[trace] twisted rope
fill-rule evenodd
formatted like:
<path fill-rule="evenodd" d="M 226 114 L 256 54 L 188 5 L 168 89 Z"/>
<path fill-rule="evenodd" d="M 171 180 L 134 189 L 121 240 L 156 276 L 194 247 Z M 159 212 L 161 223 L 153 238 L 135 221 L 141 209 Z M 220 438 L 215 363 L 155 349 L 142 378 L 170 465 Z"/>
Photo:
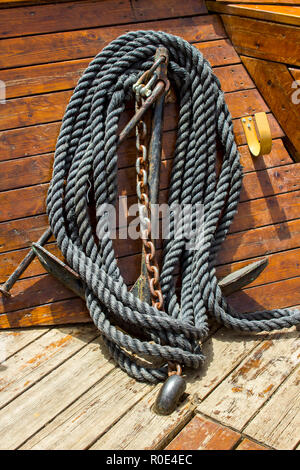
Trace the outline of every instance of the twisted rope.
<path fill-rule="evenodd" d="M 208 333 L 208 314 L 227 327 L 242 331 L 267 331 L 292 326 L 300 322 L 300 312 L 289 309 L 256 312 L 251 314 L 238 314 L 231 309 L 219 288 L 215 273 L 216 256 L 227 234 L 237 208 L 242 184 L 242 173 L 231 120 L 218 79 L 213 74 L 210 66 L 199 51 L 182 39 L 162 32 L 138 31 L 126 34 L 111 42 L 90 64 L 79 81 L 65 113 L 56 148 L 52 179 L 47 198 L 47 207 L 50 224 L 59 246 L 68 263 L 80 276 L 85 286 L 86 303 L 92 319 L 102 334 L 113 357 L 120 367 L 136 379 L 154 383 L 167 378 L 167 362 L 175 362 L 193 368 L 199 368 L 204 359 L 199 343 Z M 177 238 L 174 220 L 170 224 L 170 237 L 164 244 L 162 269 L 160 278 L 166 311 L 159 311 L 129 293 L 118 267 L 111 239 L 105 232 L 97 243 L 94 238 L 86 198 L 91 178 L 95 192 L 96 209 L 105 203 L 114 204 L 117 198 L 117 159 L 118 123 L 126 102 L 132 95 L 132 86 L 141 74 L 152 65 L 156 47 L 164 45 L 170 53 L 169 77 L 179 94 L 179 117 L 177 139 L 171 176 L 169 204 L 203 204 L 205 224 L 198 250 L 186 250 L 185 240 Z M 112 316 L 147 333 L 150 340 L 141 340 L 116 328 L 111 321 Z M 140 363 L 133 355 L 162 358 L 164 365 L 158 368 Z M 217 136 L 222 144 L 224 156 L 219 176 L 216 176 L 216 144 Z M 175 288 L 174 271 L 179 265 L 181 270 L 182 283 L 180 303 Z M 108 223 L 101 219 L 101 225 Z"/>

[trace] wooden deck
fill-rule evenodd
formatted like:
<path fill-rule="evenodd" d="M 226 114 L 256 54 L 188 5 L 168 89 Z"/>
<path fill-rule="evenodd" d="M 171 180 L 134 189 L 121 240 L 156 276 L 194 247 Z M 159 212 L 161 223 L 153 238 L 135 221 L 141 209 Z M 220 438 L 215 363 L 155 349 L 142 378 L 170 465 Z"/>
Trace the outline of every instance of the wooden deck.
<path fill-rule="evenodd" d="M 239 211 L 219 257 L 218 275 L 222 276 L 268 254 L 269 266 L 250 286 L 230 296 L 230 302 L 238 311 L 249 312 L 260 309 L 300 305 L 299 255 L 300 251 L 300 163 L 295 163 L 283 144 L 284 133 L 246 71 L 217 14 L 208 14 L 204 2 L 196 0 L 162 2 L 158 0 L 82 1 L 0 9 L 0 79 L 6 84 L 6 103 L 0 105 L 0 283 L 4 281 L 28 251 L 31 242 L 37 240 L 47 226 L 45 211 L 45 197 L 50 177 L 56 138 L 66 105 L 78 78 L 93 56 L 118 35 L 131 29 L 157 29 L 180 35 L 195 45 L 210 62 L 221 82 L 234 123 L 235 136 L 241 153 L 245 176 Z M 116 367 L 109 357 L 95 328 L 91 325 L 84 304 L 45 272 L 38 262 L 34 261 L 15 285 L 12 299 L 0 297 L 0 449 L 267 449 L 300 449 L 300 367 L 300 338 L 296 329 L 257 335 L 238 334 L 215 325 L 203 348 L 208 359 L 201 371 L 187 371 L 187 395 L 177 411 L 169 417 L 159 417 L 150 409 L 159 388 L 136 382 Z M 272 131 L 273 147 L 271 154 L 254 160 L 249 153 L 239 118 L 260 111 L 267 111 Z M 161 203 L 166 199 L 176 123 L 176 104 L 170 101 L 166 107 L 161 184 Z M 119 175 L 119 190 L 134 198 L 134 140 L 129 140 L 120 148 Z M 120 267 L 129 286 L 136 280 L 141 256 L 135 245 L 120 243 L 117 247 Z M 47 249 L 59 256 L 55 241 L 47 243 Z M 124 123 L 131 113 L 127 110 Z"/>

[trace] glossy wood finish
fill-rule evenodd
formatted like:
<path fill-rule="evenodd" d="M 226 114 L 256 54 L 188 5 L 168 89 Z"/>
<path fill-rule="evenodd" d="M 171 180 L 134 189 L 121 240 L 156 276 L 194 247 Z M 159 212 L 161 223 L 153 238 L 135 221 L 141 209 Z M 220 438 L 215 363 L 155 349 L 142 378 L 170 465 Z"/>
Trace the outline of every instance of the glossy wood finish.
<path fill-rule="evenodd" d="M 223 3 L 216 1 L 207 1 L 206 4 L 209 11 L 234 15 L 270 21 L 300 26 L 300 7 L 284 5 L 275 4 L 254 4 L 257 2 L 248 2 L 245 4 L 236 4 L 233 2 Z M 299 6 L 300 2 L 298 2 Z"/>
<path fill-rule="evenodd" d="M 300 143 L 299 86 L 297 82 L 299 78 L 300 36 L 300 7 L 297 2 L 273 2 L 265 4 L 258 2 L 246 3 L 210 1 L 206 4 L 210 11 L 221 13 L 222 19 L 226 30 L 235 47 L 236 51 L 240 54 L 244 64 L 268 105 L 285 132 L 287 137 L 286 144 L 290 152 L 298 162 L 300 158 Z"/>
<path fill-rule="evenodd" d="M 248 71 L 255 81 L 257 86 L 280 123 L 286 134 L 289 140 L 295 149 L 294 154 L 295 158 L 300 162 L 300 132 L 299 128 L 300 122 L 300 101 L 295 94 L 294 79 L 290 72 L 285 64 L 281 64 L 244 56 L 240 56 Z"/>
<path fill-rule="evenodd" d="M 211 63 L 220 81 L 233 118 L 234 130 L 245 174 L 243 191 L 238 213 L 218 258 L 217 274 L 221 277 L 267 254 L 270 266 L 250 285 L 228 299 L 238 312 L 300 304 L 299 249 L 300 230 L 299 211 L 300 192 L 298 170 L 284 144 L 285 135 L 234 49 L 218 16 L 206 14 L 204 3 L 198 0 L 181 3 L 176 0 L 166 3 L 153 0 L 120 3 L 108 0 L 106 4 L 108 12 L 95 16 L 104 2 L 65 2 L 16 8 L 16 27 L 14 32 L 12 9 L 2 10 L 3 55 L 1 61 L 0 79 L 7 84 L 7 101 L 0 119 L 0 282 L 4 280 L 46 228 L 45 199 L 61 117 L 76 81 L 95 53 L 120 32 L 136 28 L 162 29 L 181 35 L 193 43 Z M 115 366 L 90 320 L 83 302 L 46 273 L 35 259 L 15 285 L 11 299 L 0 298 L 0 349 L 3 384 L 0 400 L 0 432 L 2 445 L 7 448 L 42 449 L 133 449 L 196 448 L 237 449 L 294 448 L 297 444 L 298 356 L 296 352 L 296 334 L 294 330 L 266 335 L 243 335 L 212 324 L 211 335 L 204 343 L 205 365 L 197 371 L 187 371 L 187 394 L 172 416 L 156 416 L 151 409 L 159 388 L 135 382 Z M 239 117 L 263 110 L 267 112 L 272 131 L 273 147 L 271 154 L 255 160 L 249 154 Z M 167 200 L 169 178 L 176 135 L 177 109 L 172 94 L 167 105 L 164 131 L 160 197 L 162 203 Z M 119 191 L 129 194 L 129 202 L 135 202 L 134 177 L 135 143 L 132 136 L 119 150 Z M 120 239 L 115 245 L 119 266 L 129 286 L 136 280 L 140 264 L 141 244 Z M 228 406 L 225 411 L 215 398 L 221 396 L 229 404 L 233 386 L 238 389 L 233 395 L 237 410 L 246 409 L 242 417 Z M 62 257 L 52 238 L 46 246 L 49 251 Z M 122 125 L 131 116 L 133 109 L 130 103 L 122 118 Z M 253 397 L 245 385 L 249 379 L 258 396 Z M 77 13 L 93 3 L 86 15 Z M 33 20 L 26 15 L 34 10 Z M 193 439 L 187 441 L 193 427 Z M 22 22 L 26 34 L 22 38 Z M 289 431 L 281 438 L 285 428 Z"/>
<path fill-rule="evenodd" d="M 2 176 L 0 184 L 0 245 L 1 257 L 0 280 L 4 280 L 26 253 L 31 242 L 38 238 L 48 223 L 45 214 L 45 197 L 50 177 L 55 143 L 64 109 L 80 74 L 91 59 L 77 58 L 82 49 L 88 55 L 95 53 L 95 37 L 108 41 L 129 26 L 108 27 L 106 17 L 96 26 L 92 17 L 86 16 L 79 25 L 84 28 L 89 20 L 90 29 L 68 30 L 65 18 L 60 18 L 57 24 L 47 20 L 46 10 L 53 6 L 45 5 L 33 9 L 40 22 L 31 20 L 28 32 L 37 33 L 31 36 L 3 39 L 3 51 L 7 60 L 2 63 L 11 68 L 0 70 L 0 79 L 6 81 L 8 98 L 3 116 L 0 144 L 0 168 Z M 184 14 L 198 14 L 180 19 L 160 19 L 165 13 L 163 8 L 143 10 L 143 18 L 147 23 L 132 23 L 129 28 L 154 27 L 182 35 L 193 43 L 211 62 L 225 92 L 226 100 L 234 120 L 234 131 L 240 150 L 245 173 L 244 185 L 239 212 L 219 258 L 221 275 L 247 263 L 247 259 L 262 257 L 266 251 L 272 252 L 272 270 L 268 269 L 252 286 L 259 290 L 248 290 L 254 297 L 246 305 L 242 296 L 239 309 L 254 308 L 260 296 L 260 287 L 269 282 L 281 282 L 295 275 L 296 271 L 292 258 L 287 256 L 283 267 L 280 255 L 285 249 L 298 249 L 296 229 L 288 220 L 296 217 L 299 189 L 297 172 L 282 142 L 283 133 L 258 92 L 229 41 L 217 15 L 203 15 L 204 9 L 198 2 L 190 2 Z M 72 294 L 48 277 L 36 259 L 15 286 L 13 299 L 1 299 L 1 327 L 24 325 L 39 322 L 43 324 L 71 321 L 88 321 L 88 316 L 81 301 L 71 298 Z M 263 110 L 268 112 L 274 143 L 271 155 L 254 161 L 250 156 L 239 120 L 241 116 Z M 161 185 L 161 202 L 166 202 L 172 155 L 176 133 L 176 108 L 172 95 L 166 107 L 163 146 Z M 129 195 L 129 201 L 134 202 L 134 141 L 132 137 L 121 146 L 119 153 L 119 191 Z M 121 240 L 116 245 L 116 252 L 127 283 L 132 285 L 138 274 L 140 258 L 140 244 Z M 293 235 L 288 238 L 272 237 L 279 232 L 276 224 L 286 222 Z M 55 5 L 53 15 L 58 7 L 80 10 L 80 2 Z M 18 17 L 26 22 L 28 7 L 18 10 Z M 122 125 L 131 117 L 132 109 L 128 109 L 122 117 Z M 281 302 L 291 305 L 290 290 Z M 112 5 L 110 21 L 117 21 L 116 11 Z M 57 249 L 52 241 L 47 248 L 59 256 Z M 69 42 L 76 34 L 76 47 Z M 178 3 L 171 15 L 178 15 Z M 275 209 L 284 203 L 284 211 Z M 47 57 L 42 52 L 42 47 L 47 48 Z M 251 243 L 258 237 L 262 243 Z M 57 32 L 58 25 L 66 31 Z M 50 58 L 55 62 L 41 63 Z M 91 39 L 86 40 L 86 34 L 92 34 Z M 22 53 L 10 53 L 18 48 Z M 239 296 L 234 296 L 235 306 Z M 275 296 L 273 306 L 279 300 Z"/>

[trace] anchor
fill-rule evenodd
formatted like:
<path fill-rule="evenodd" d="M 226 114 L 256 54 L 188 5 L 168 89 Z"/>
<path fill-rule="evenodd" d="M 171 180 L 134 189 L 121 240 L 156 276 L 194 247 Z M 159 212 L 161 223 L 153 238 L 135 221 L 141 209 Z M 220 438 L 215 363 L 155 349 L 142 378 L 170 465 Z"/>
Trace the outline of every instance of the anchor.
<path fill-rule="evenodd" d="M 141 106 L 136 109 L 136 113 L 120 133 L 118 143 L 118 147 L 138 124 L 148 110 L 154 105 L 148 160 L 148 173 L 149 200 L 150 206 L 159 203 L 159 180 L 161 160 L 164 103 L 170 84 L 167 76 L 168 52 L 165 48 L 159 47 L 156 52 L 153 66 L 141 76 L 134 86 L 135 93 L 146 97 Z M 6 296 L 11 296 L 10 291 L 16 281 L 36 256 L 48 273 L 57 279 L 80 298 L 85 300 L 85 288 L 79 275 L 65 263 L 46 250 L 43 246 L 52 235 L 49 227 L 37 242 L 32 244 L 31 250 L 5 283 L 0 287 L 0 291 Z M 172 413 L 176 407 L 185 389 L 185 382 L 181 375 L 181 368 L 179 364 L 169 364 L 169 376 L 159 393 L 154 408 L 157 413 L 165 415 Z M 141 273 L 130 291 L 144 302 L 151 303 L 159 309 L 163 307 L 158 288 L 154 290 L 155 278 L 151 285 L 150 272 L 156 273 L 156 266 L 150 263 L 151 258 L 146 251 L 147 244 L 143 243 L 141 267 Z M 239 269 L 218 281 L 223 294 L 227 296 L 253 282 L 265 268 L 269 262 L 266 257 Z M 140 337 L 149 339 L 149 335 L 131 326 L 130 332 Z M 118 323 L 117 327 L 128 332 L 128 326 Z M 150 90 L 155 72 L 156 82 L 152 91 Z M 157 301 L 153 302 L 153 292 L 157 292 Z M 155 253 L 155 240 L 152 247 Z"/>

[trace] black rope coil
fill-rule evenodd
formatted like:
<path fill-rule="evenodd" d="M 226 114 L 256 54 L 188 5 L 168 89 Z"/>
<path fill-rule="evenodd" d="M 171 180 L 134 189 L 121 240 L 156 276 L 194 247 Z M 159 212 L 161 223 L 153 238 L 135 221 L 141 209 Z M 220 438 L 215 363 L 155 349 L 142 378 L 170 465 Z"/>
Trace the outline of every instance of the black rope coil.
<path fill-rule="evenodd" d="M 262 331 L 289 327 L 300 322 L 300 312 L 290 309 L 257 312 L 249 314 L 238 314 L 230 308 L 219 287 L 215 273 L 215 259 L 236 212 L 242 184 L 242 171 L 234 138 L 231 118 L 218 81 L 209 64 L 198 50 L 182 39 L 163 32 L 139 31 L 128 33 L 111 42 L 90 64 L 79 81 L 66 110 L 56 148 L 53 173 L 47 199 L 47 207 L 50 225 L 59 246 L 68 263 L 80 276 L 85 286 L 86 303 L 92 319 L 102 334 L 115 360 L 123 370 L 138 380 L 155 383 L 167 378 L 168 362 L 177 363 L 196 369 L 205 361 L 199 343 L 208 333 L 208 314 L 227 327 L 242 331 Z M 129 293 L 118 267 L 111 238 L 105 233 L 98 242 L 94 236 L 86 196 L 92 179 L 97 209 L 104 204 L 115 204 L 117 197 L 117 161 L 118 123 L 127 99 L 132 98 L 132 86 L 143 72 L 151 67 L 156 49 L 159 45 L 166 46 L 170 55 L 168 73 L 179 98 L 179 117 L 176 146 L 174 154 L 168 205 L 204 204 L 204 229 L 197 250 L 188 250 L 184 239 L 176 237 L 174 219 L 170 225 L 170 237 L 164 244 L 162 269 L 160 279 L 164 300 L 165 311 L 161 312 Z M 112 324 L 112 317 L 143 331 L 151 340 L 143 340 L 122 331 Z M 164 364 L 158 368 L 141 364 L 134 355 L 161 358 Z M 216 172 L 216 152 L 217 138 L 222 143 L 224 157 L 218 178 Z M 180 266 L 182 284 L 179 302 L 174 279 L 174 269 Z M 108 223 L 103 217 L 100 221 L 102 226 Z"/>

